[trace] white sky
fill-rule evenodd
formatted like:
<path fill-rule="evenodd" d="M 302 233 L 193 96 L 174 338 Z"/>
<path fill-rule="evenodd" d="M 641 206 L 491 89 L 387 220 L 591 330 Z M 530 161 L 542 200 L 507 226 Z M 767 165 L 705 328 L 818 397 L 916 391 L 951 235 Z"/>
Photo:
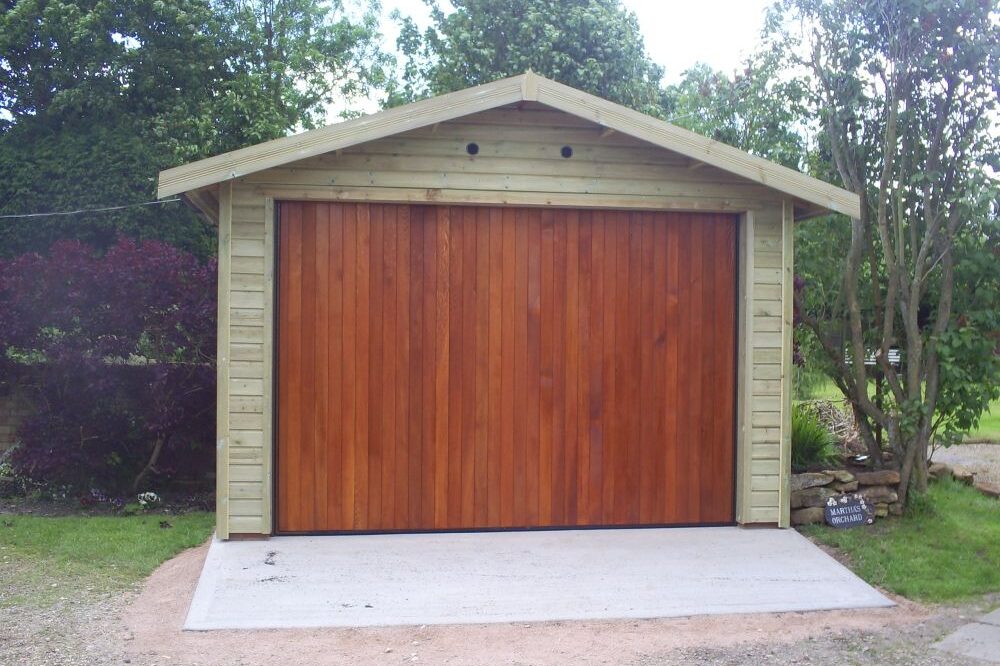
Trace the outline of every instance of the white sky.
<path fill-rule="evenodd" d="M 684 71 L 699 61 L 730 74 L 740 64 L 742 57 L 749 54 L 757 44 L 763 24 L 764 9 L 774 0 L 623 0 L 623 4 L 637 15 L 647 50 L 653 60 L 666 68 L 666 83 L 676 82 Z M 422 25 L 426 25 L 427 9 L 422 0 L 383 0 L 383 30 L 387 40 L 386 49 L 394 50 L 397 31 L 388 17 L 393 9 L 399 9 L 402 14 L 412 16 Z"/>

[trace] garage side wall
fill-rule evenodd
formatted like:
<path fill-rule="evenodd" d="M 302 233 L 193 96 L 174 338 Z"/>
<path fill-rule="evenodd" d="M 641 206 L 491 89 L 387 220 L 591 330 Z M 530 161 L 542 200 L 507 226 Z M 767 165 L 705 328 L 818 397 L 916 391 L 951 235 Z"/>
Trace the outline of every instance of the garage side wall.
<path fill-rule="evenodd" d="M 740 428 L 743 435 L 739 464 L 742 472 L 738 489 L 738 522 L 748 524 L 779 524 L 787 527 L 787 487 L 789 463 L 789 433 L 786 424 L 790 409 L 791 333 L 790 290 L 786 298 L 786 287 L 791 287 L 791 258 L 785 240 L 791 237 L 791 217 L 786 222 L 784 207 L 774 206 L 748 212 L 743 228 L 745 289 L 743 307 L 746 318 L 741 350 L 743 405 Z"/>
<path fill-rule="evenodd" d="M 217 532 L 220 538 L 228 538 L 230 534 L 269 534 L 271 530 L 271 370 L 273 322 L 273 220 L 268 200 L 228 184 L 221 185 L 219 265 L 220 269 L 218 411 Z"/>
<path fill-rule="evenodd" d="M 218 537 L 272 533 L 272 374 L 274 303 L 274 199 L 406 201 L 697 210 L 743 213 L 752 224 L 743 226 L 745 248 L 742 304 L 748 316 L 743 328 L 748 335 L 741 343 L 742 414 L 738 437 L 737 521 L 787 525 L 786 505 L 790 352 L 791 216 L 780 195 L 713 169 L 687 163 L 680 157 L 553 112 L 499 110 L 382 140 L 225 183 L 220 190 L 220 245 Z M 475 139 L 480 153 L 471 159 L 465 147 Z M 561 158 L 561 147 L 572 144 L 573 159 Z"/>

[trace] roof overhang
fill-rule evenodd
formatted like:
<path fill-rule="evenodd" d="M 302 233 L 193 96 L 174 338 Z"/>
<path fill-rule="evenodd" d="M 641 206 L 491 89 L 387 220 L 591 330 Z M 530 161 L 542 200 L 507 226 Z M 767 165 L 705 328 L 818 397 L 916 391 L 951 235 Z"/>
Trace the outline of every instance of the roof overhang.
<path fill-rule="evenodd" d="M 856 194 L 722 143 L 529 72 L 518 76 L 416 102 L 355 119 L 248 147 L 162 171 L 159 176 L 158 197 L 182 194 L 190 201 L 190 193 L 225 181 L 311 157 L 499 107 L 522 102 L 535 102 L 589 121 L 742 177 L 785 194 L 797 200 L 798 218 L 813 217 L 830 211 L 860 218 L 860 199 Z"/>

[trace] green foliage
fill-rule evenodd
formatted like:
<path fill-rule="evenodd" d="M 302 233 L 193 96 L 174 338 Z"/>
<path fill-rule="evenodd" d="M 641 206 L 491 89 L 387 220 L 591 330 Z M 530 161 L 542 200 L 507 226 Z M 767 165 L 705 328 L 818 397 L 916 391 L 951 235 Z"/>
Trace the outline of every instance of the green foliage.
<path fill-rule="evenodd" d="M 803 105 L 805 90 L 799 79 L 779 75 L 781 62 L 773 53 L 762 52 L 747 58 L 743 71 L 729 76 L 700 63 L 685 72 L 681 82 L 668 88 L 664 93 L 670 107 L 671 122 L 675 124 L 765 158 L 793 168 L 801 168 L 805 154 L 803 119 L 806 115 Z"/>
<path fill-rule="evenodd" d="M 903 518 L 878 521 L 872 526 L 845 530 L 821 526 L 808 526 L 801 531 L 822 543 L 840 549 L 846 556 L 852 569 L 868 582 L 909 598 L 923 602 L 952 602 L 1000 591 L 1000 503 L 950 479 L 932 483 L 926 495 L 918 494 Z"/>
<path fill-rule="evenodd" d="M 797 230 L 796 264 L 805 283 L 798 309 L 809 330 L 802 345 L 806 355 L 824 356 L 823 366 L 850 397 L 865 426 L 860 432 L 876 458 L 884 443 L 903 461 L 904 474 L 920 487 L 926 482 L 926 452 L 933 435 L 952 440 L 973 425 L 996 388 L 995 330 L 996 289 L 969 290 L 990 269 L 971 258 L 990 242 L 987 227 L 995 222 L 1000 186 L 994 176 L 1000 139 L 995 126 L 1000 73 L 997 48 L 1000 35 L 992 4 L 973 0 L 943 0 L 936 2 L 865 0 L 783 0 L 769 20 L 770 46 L 786 60 L 788 71 L 801 73 L 811 122 L 820 129 L 809 164 L 815 174 L 840 183 L 860 196 L 861 216 L 849 224 L 837 219 L 810 222 Z M 844 353 L 866 353 L 897 346 L 903 353 L 903 369 L 864 369 L 860 362 L 845 364 Z"/>
<path fill-rule="evenodd" d="M 153 183 L 159 168 L 172 165 L 166 154 L 145 139 L 130 117 L 109 118 L 104 124 L 79 121 L 60 123 L 60 130 L 50 131 L 46 123 L 31 117 L 0 136 L 0 172 L 8 176 L 0 180 L 0 214 L 15 214 L 79 209 L 148 201 L 154 197 Z M 56 238 L 75 238 L 95 247 L 108 248 L 120 233 L 143 240 L 162 240 L 204 258 L 214 252 L 215 230 L 206 220 L 193 214 L 184 204 L 177 202 L 161 205 L 81 215 L 0 220 L 0 256 L 13 256 L 27 252 L 44 253 Z"/>
<path fill-rule="evenodd" d="M 205 2 L 189 0 L 167 3 L 151 0 L 134 0 L 124 12 L 115 1 L 91 0 L 84 2 L 21 0 L 0 14 L 0 108 L 10 116 L 0 133 L 0 215 L 53 211 L 122 204 L 150 200 L 157 171 L 192 153 L 190 146 L 211 144 L 211 124 L 198 121 L 210 114 L 208 94 L 225 63 L 211 34 L 217 31 L 216 19 Z M 0 253 L 7 256 L 46 249 L 56 238 L 71 237 L 106 246 L 119 232 L 166 240 L 203 255 L 211 248 L 211 230 L 180 205 L 101 215 L 0 220 Z"/>
<path fill-rule="evenodd" d="M 791 465 L 793 469 L 800 470 L 829 465 L 835 462 L 838 456 L 836 445 L 836 439 L 833 434 L 829 432 L 814 412 L 805 405 L 797 404 L 793 406 L 791 418 Z"/>
<path fill-rule="evenodd" d="M 991 402 L 1000 399 L 1000 221 L 997 217 L 997 209 L 993 208 L 991 213 L 981 218 L 979 227 L 956 241 L 956 283 L 960 286 L 955 295 L 955 308 L 957 316 L 952 324 L 937 340 L 940 360 L 941 390 L 937 405 L 935 425 L 941 443 L 950 444 L 961 440 L 964 435 L 976 430 L 984 413 L 988 410 Z"/>
<path fill-rule="evenodd" d="M 130 0 L 126 4 L 109 0 L 18 0 L 0 8 L 0 201 L 0 215 L 71 210 L 149 201 L 154 198 L 156 175 L 164 168 L 276 137 L 322 122 L 329 102 L 348 103 L 351 96 L 382 84 L 385 56 L 378 51 L 374 5 L 357 20 L 347 18 L 340 3 L 317 0 Z M 73 238 L 104 248 L 121 233 L 144 239 L 163 240 L 203 256 L 212 252 L 214 231 L 180 203 L 111 213 L 0 220 L 0 257 L 45 250 L 54 240 Z"/>
<path fill-rule="evenodd" d="M 76 594 L 84 596 L 91 590 L 108 591 L 122 590 L 146 577 L 163 562 L 184 550 L 201 544 L 210 536 L 215 519 L 211 513 L 196 512 L 181 515 L 153 514 L 125 517 L 45 517 L 21 515 L 6 516 L 0 530 L 0 543 L 8 559 L 3 566 L 14 573 L 11 578 L 12 589 L 7 590 L 0 607 L 20 606 L 46 607 L 61 598 Z"/>
<path fill-rule="evenodd" d="M 536 73 L 647 113 L 661 115 L 661 69 L 647 57 L 636 16 L 614 0 L 452 0 L 454 11 L 446 14 L 437 0 L 425 0 L 431 8 L 432 26 L 421 33 L 411 18 L 396 17 L 402 24 L 397 46 L 406 58 L 401 78 L 391 89 L 388 104 L 392 106 L 425 97 L 462 89 L 532 70 Z"/>
<path fill-rule="evenodd" d="M 336 103 L 346 112 L 349 102 L 384 85 L 391 58 L 378 48 L 378 2 L 363 7 L 357 20 L 346 14 L 341 0 L 214 0 L 213 4 L 224 24 L 223 37 L 227 54 L 227 65 L 234 73 L 223 89 L 218 116 L 222 121 L 220 134 L 238 137 L 242 146 L 272 139 L 294 129 L 309 129 L 326 124 L 327 108 Z"/>

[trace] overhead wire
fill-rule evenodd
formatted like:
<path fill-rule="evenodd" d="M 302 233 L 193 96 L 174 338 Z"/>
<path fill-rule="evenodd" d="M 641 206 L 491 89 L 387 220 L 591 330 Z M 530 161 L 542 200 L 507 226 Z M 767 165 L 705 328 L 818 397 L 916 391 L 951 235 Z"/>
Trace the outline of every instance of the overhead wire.
<path fill-rule="evenodd" d="M 0 219 L 20 219 L 44 217 L 57 216 L 68 216 L 91 213 L 115 211 L 147 206 L 167 204 L 181 201 L 180 197 L 171 199 L 157 200 L 114 206 L 87 208 L 65 211 L 0 215 Z"/>

